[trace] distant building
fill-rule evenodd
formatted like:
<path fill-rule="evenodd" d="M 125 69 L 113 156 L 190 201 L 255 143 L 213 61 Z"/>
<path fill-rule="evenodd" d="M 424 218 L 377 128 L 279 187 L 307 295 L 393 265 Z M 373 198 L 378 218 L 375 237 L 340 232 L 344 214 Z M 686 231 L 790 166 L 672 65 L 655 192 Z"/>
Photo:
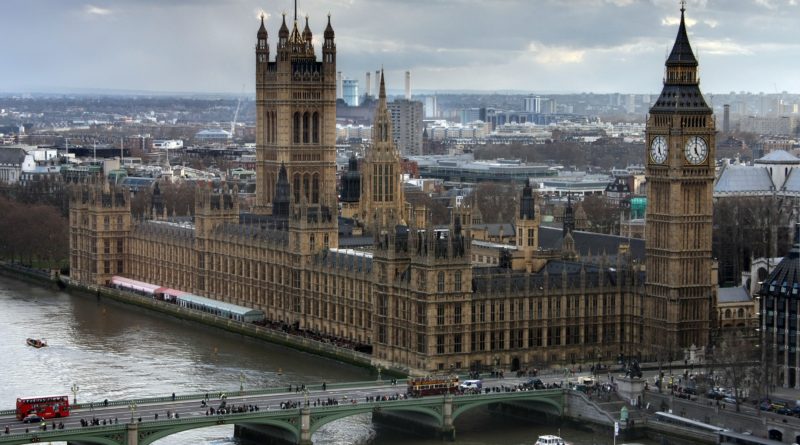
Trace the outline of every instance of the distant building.
<path fill-rule="evenodd" d="M 231 133 L 225 130 L 219 129 L 206 129 L 199 132 L 195 134 L 194 138 L 197 142 L 201 143 L 222 142 L 228 142 L 232 137 Z M 154 149 L 155 147 L 155 140 L 154 142 Z"/>
<path fill-rule="evenodd" d="M 797 125 L 794 117 L 788 116 L 772 117 L 747 116 L 741 119 L 740 127 L 741 131 L 753 133 L 761 135 L 793 135 Z"/>
<path fill-rule="evenodd" d="M 342 92 L 344 101 L 351 107 L 357 107 L 359 103 L 358 81 L 354 79 L 343 79 L 342 84 Z"/>
<path fill-rule="evenodd" d="M 394 141 L 402 156 L 418 156 L 423 154 L 422 147 L 423 123 L 422 124 L 423 112 L 423 106 L 422 102 L 403 99 L 397 99 L 387 105 L 391 115 Z"/>
<path fill-rule="evenodd" d="M 493 161 L 475 161 L 471 155 L 462 156 L 427 156 L 411 157 L 419 166 L 419 173 L 422 178 L 434 178 L 449 182 L 476 183 L 486 181 L 512 182 L 523 183 L 530 178 L 538 178 L 552 176 L 556 176 L 557 172 L 548 166 L 539 164 L 527 164 L 519 160 L 500 159 Z M 602 191 L 608 181 L 602 185 Z"/>
<path fill-rule="evenodd" d="M 165 150 L 178 149 L 183 148 L 184 145 L 182 140 L 154 140 L 152 143 L 153 148 L 159 150 Z M 208 129 L 203 131 L 209 131 Z M 196 134 L 196 138 L 198 137 Z"/>
<path fill-rule="evenodd" d="M 425 99 L 425 103 L 424 108 L 425 118 L 434 118 L 438 117 L 438 109 L 437 98 L 434 94 L 433 96 L 427 96 Z"/>
<path fill-rule="evenodd" d="M 27 153 L 23 147 L 16 146 L 10 147 L 0 147 L 0 183 L 9 184 L 15 184 L 20 180 L 23 170 L 31 170 L 36 166 L 33 155 Z"/>

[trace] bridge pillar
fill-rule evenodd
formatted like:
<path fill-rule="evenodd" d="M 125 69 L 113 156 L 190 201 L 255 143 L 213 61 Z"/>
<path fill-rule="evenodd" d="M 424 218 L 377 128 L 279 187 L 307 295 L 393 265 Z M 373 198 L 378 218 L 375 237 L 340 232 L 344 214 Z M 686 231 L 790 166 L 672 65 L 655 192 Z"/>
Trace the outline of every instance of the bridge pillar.
<path fill-rule="evenodd" d="M 128 423 L 126 426 L 127 435 L 126 433 L 126 445 L 138 445 L 138 423 Z"/>
<path fill-rule="evenodd" d="M 310 426 L 310 409 L 307 405 L 300 409 L 300 437 L 298 445 L 314 445 L 311 439 Z"/>
<path fill-rule="evenodd" d="M 455 441 L 455 431 L 452 414 L 453 412 L 453 394 L 446 394 L 444 398 L 442 413 L 442 425 L 440 434 L 443 439 L 450 441 Z"/>

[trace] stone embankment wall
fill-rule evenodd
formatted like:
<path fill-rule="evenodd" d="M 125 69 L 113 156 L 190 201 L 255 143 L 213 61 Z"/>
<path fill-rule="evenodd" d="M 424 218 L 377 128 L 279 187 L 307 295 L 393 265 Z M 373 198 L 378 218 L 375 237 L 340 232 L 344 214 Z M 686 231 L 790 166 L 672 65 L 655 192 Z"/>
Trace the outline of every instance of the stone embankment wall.
<path fill-rule="evenodd" d="M 359 366 L 373 368 L 372 357 L 368 354 L 361 353 L 350 349 L 338 347 L 331 344 L 299 336 L 291 335 L 281 331 L 260 326 L 250 323 L 239 322 L 200 311 L 181 307 L 174 304 L 139 295 L 110 288 L 95 286 L 80 286 L 68 281 L 68 289 L 73 292 L 80 292 L 156 311 L 183 319 L 194 321 L 231 332 L 249 336 L 303 351 Z M 387 375 L 393 372 L 389 368 Z"/>

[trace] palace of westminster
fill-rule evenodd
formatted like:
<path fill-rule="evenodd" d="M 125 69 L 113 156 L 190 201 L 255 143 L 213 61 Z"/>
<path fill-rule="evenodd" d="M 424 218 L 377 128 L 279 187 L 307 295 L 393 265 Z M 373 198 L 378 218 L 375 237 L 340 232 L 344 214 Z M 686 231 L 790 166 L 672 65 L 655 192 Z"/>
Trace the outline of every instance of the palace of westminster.
<path fill-rule="evenodd" d="M 72 279 L 83 284 L 107 285 L 114 274 L 264 311 L 268 320 L 372 346 L 374 358 L 419 372 L 497 366 L 508 369 L 614 360 L 621 355 L 643 359 L 683 358 L 683 351 L 708 346 L 716 291 L 712 253 L 712 197 L 715 151 L 715 120 L 700 91 L 697 62 L 687 36 L 682 10 L 677 37 L 667 61 L 662 93 L 650 110 L 647 122 L 646 174 L 648 195 L 644 262 L 635 260 L 625 239 L 617 239 L 617 251 L 586 259 L 576 254 L 575 220 L 568 206 L 557 249 L 541 247 L 543 228 L 535 189 L 525 184 L 516 217 L 514 244 L 496 247 L 499 264 L 491 267 L 472 265 L 473 236 L 471 229 L 480 216 L 467 205 L 452 208 L 449 226 L 433 226 L 428 209 L 410 205 L 404 198 L 400 157 L 394 142 L 383 80 L 374 120 L 372 143 L 361 162 L 353 161 L 337 187 L 335 159 L 336 44 L 329 16 L 318 55 L 308 25 L 300 32 L 296 18 L 291 31 L 284 18 L 272 57 L 263 18 L 255 43 L 257 128 L 256 204 L 252 212 L 240 212 L 236 187 L 206 184 L 198 186 L 194 218 L 168 218 L 156 191 L 148 219 L 132 218 L 129 193 L 100 180 L 76 185 L 70 196 L 70 262 Z M 339 233 L 340 220 L 356 220 L 370 237 L 355 237 Z"/>

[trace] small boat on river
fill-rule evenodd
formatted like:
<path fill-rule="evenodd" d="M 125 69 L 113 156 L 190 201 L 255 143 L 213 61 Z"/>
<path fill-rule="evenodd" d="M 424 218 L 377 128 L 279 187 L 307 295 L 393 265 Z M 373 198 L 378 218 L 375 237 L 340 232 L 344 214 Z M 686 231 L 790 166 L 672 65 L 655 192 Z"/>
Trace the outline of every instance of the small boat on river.
<path fill-rule="evenodd" d="M 538 439 L 534 445 L 567 445 L 566 441 L 560 437 L 555 435 L 543 435 L 538 437 Z"/>
<path fill-rule="evenodd" d="M 39 348 L 46 347 L 47 345 L 46 341 L 43 339 L 41 339 L 27 338 L 26 342 L 28 345 L 38 349 Z"/>

